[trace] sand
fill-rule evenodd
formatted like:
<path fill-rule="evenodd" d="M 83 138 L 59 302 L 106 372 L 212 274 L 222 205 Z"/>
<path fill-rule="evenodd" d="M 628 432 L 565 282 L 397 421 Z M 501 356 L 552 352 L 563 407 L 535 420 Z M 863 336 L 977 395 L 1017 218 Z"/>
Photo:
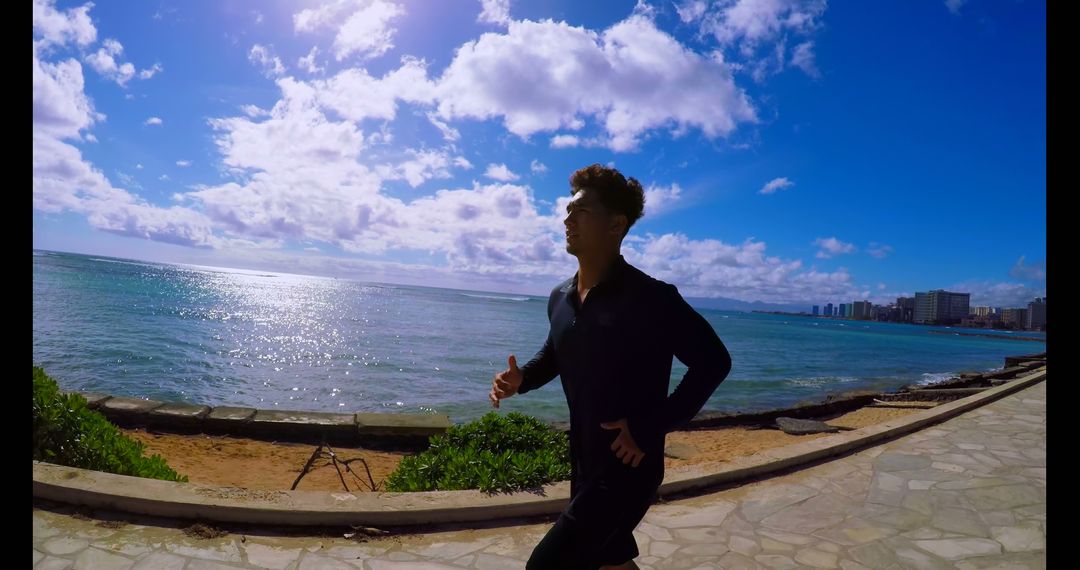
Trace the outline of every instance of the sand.
<path fill-rule="evenodd" d="M 228 436 L 184 435 L 150 432 L 144 429 L 124 429 L 124 433 L 146 445 L 148 454 L 159 454 L 179 473 L 187 476 L 191 482 L 265 490 L 289 490 L 317 446 L 307 444 L 272 442 Z M 825 434 L 793 436 L 778 430 L 726 427 L 722 428 L 671 432 L 667 438 L 667 444 L 680 443 L 691 445 L 695 451 L 689 459 L 664 458 L 667 468 L 703 463 L 721 462 L 802 441 L 829 436 Z M 378 489 L 383 490 L 385 480 L 408 452 L 376 451 L 335 446 L 338 461 L 362 458 L 366 461 Z M 827 420 L 829 424 L 840 427 L 861 428 L 919 411 L 915 408 L 885 408 L 865 407 Z M 344 487 L 336 469 L 327 456 L 318 459 L 297 486 L 297 490 L 342 491 Z M 367 475 L 360 461 L 350 463 L 359 480 L 342 467 L 345 483 L 350 491 L 370 491 Z"/>

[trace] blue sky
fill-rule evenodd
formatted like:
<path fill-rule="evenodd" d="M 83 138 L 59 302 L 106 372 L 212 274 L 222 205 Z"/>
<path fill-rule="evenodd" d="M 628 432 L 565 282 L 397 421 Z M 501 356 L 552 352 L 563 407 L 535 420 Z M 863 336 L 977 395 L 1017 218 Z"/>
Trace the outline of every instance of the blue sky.
<path fill-rule="evenodd" d="M 866 299 L 879 303 L 935 288 L 971 292 L 973 305 L 1020 306 L 1045 293 L 1046 211 L 1045 4 L 1027 1 L 816 2 L 769 0 L 676 3 L 353 0 L 348 1 L 87 3 L 34 1 L 34 247 L 133 258 L 541 295 L 577 268 L 563 245 L 561 220 L 571 171 L 594 162 L 612 165 L 647 188 L 646 214 L 624 242 L 623 254 L 643 271 L 679 286 L 684 295 L 806 305 Z"/>

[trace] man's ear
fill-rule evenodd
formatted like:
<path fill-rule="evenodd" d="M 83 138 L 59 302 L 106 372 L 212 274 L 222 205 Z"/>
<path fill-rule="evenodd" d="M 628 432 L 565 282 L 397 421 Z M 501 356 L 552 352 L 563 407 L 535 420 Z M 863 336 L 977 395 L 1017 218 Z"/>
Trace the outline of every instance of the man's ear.
<path fill-rule="evenodd" d="M 624 235 L 628 226 L 628 217 L 624 214 L 617 214 L 612 217 L 612 222 L 609 230 L 621 237 Z"/>

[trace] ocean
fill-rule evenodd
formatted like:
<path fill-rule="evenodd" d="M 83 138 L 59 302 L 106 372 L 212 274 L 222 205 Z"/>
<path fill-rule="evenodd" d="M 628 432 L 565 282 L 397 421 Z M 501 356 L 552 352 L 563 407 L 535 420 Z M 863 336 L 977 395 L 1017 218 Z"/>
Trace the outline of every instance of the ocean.
<path fill-rule="evenodd" d="M 35 250 L 33 254 L 33 360 L 66 389 L 189 403 L 310 411 L 447 413 L 457 423 L 473 420 L 492 409 L 487 397 L 493 375 L 505 368 L 509 353 L 524 365 L 542 344 L 547 335 L 546 297 L 372 283 L 339 279 L 231 269 L 175 265 Z M 1045 333 L 991 331 L 700 309 L 734 358 L 732 371 L 704 407 L 713 411 L 756 411 L 822 400 L 829 394 L 860 389 L 891 390 L 907 384 L 936 382 L 964 371 L 983 371 L 1002 367 L 1005 356 L 1045 351 Z M 539 390 L 503 401 L 501 410 L 525 412 L 549 421 L 566 420 L 569 413 L 558 380 Z M 670 383 L 674 388 L 686 370 L 676 359 Z M 1009 340 L 1010 336 L 1039 337 L 1043 342 Z M 1001 337 L 962 336 L 962 332 L 979 332 Z"/>

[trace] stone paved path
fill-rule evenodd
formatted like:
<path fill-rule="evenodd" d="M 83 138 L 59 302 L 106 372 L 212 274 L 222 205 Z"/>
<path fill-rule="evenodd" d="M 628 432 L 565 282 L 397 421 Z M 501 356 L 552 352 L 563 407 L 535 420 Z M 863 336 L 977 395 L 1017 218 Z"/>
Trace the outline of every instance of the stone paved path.
<path fill-rule="evenodd" d="M 794 473 L 703 496 L 654 505 L 635 532 L 642 554 L 636 561 L 642 569 L 784 568 L 903 569 L 1045 568 L 1046 394 L 1044 382 L 928 429 L 852 455 Z M 394 536 L 360 543 L 340 537 L 284 536 L 233 533 L 217 539 L 191 539 L 175 528 L 138 520 L 113 529 L 57 510 L 33 509 L 33 553 L 35 569 L 152 569 L 203 570 L 231 568 L 409 570 L 461 569 L 519 569 L 551 523 Z"/>

